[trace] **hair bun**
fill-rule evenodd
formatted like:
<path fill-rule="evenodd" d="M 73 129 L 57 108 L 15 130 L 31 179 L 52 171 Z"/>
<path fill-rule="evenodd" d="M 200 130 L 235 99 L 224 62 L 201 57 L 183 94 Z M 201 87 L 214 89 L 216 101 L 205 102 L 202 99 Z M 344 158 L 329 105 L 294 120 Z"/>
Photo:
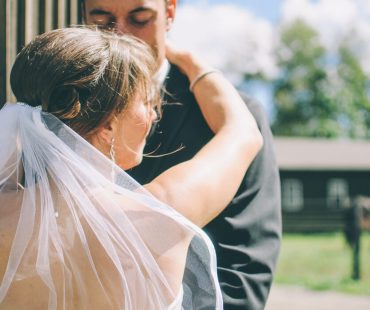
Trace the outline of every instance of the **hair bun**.
<path fill-rule="evenodd" d="M 45 110 L 50 113 L 61 119 L 72 119 L 76 117 L 80 113 L 81 109 L 81 104 L 79 98 L 79 92 L 75 87 L 66 85 L 68 86 L 62 86 L 55 89 L 52 93 L 50 97 L 48 106 Z"/>

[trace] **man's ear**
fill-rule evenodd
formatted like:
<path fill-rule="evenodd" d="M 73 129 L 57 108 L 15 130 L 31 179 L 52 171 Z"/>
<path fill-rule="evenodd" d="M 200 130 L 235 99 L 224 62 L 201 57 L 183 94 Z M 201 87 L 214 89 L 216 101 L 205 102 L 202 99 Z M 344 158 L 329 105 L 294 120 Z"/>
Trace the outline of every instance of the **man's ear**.
<path fill-rule="evenodd" d="M 166 30 L 168 31 L 171 29 L 173 21 L 174 21 L 175 17 L 177 2 L 177 0 L 167 0 L 166 15 L 167 20 L 166 23 Z"/>

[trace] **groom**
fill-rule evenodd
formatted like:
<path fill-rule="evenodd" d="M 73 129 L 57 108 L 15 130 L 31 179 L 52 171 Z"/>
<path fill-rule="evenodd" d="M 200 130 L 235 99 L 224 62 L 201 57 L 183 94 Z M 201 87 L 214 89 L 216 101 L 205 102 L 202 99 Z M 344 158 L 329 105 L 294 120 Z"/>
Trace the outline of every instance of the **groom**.
<path fill-rule="evenodd" d="M 235 197 L 228 207 L 215 219 L 204 228 L 215 245 L 218 262 L 218 273 L 224 300 L 224 309 L 247 309 L 256 310 L 264 308 L 270 288 L 280 247 L 281 228 L 280 197 L 280 188 L 278 170 L 272 146 L 272 137 L 266 116 L 259 105 L 251 98 L 245 97 L 245 102 L 256 119 L 264 139 L 264 146 L 250 167 Z M 166 91 L 164 96 L 163 115 L 148 141 L 146 153 L 162 154 L 173 153 L 173 154 L 157 158 L 146 157 L 141 165 L 129 173 L 142 184 L 149 182 L 159 174 L 173 165 L 191 158 L 213 135 L 206 123 L 192 93 L 189 90 L 189 81 L 178 69 L 165 60 L 165 48 L 166 34 L 175 18 L 176 0 L 81 0 L 83 18 L 86 24 L 98 24 L 102 28 L 114 31 L 120 34 L 129 33 L 142 39 L 152 47 L 158 59 L 158 79 L 164 84 Z"/>

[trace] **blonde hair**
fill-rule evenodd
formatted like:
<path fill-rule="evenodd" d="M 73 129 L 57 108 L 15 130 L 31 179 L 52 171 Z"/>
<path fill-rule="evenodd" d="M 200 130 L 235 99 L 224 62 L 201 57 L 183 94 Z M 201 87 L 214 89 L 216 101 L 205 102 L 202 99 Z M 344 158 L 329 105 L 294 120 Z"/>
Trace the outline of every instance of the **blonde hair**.
<path fill-rule="evenodd" d="M 127 35 L 122 36 L 85 27 L 53 30 L 37 37 L 23 49 L 17 57 L 11 72 L 11 87 L 18 101 L 26 103 L 32 106 L 42 106 L 43 111 L 50 112 L 60 119 L 81 135 L 86 137 L 112 117 L 124 111 L 138 94 L 149 104 L 159 107 L 160 103 L 159 91 L 153 79 L 156 68 L 156 63 L 150 48 L 144 43 L 138 39 Z"/>

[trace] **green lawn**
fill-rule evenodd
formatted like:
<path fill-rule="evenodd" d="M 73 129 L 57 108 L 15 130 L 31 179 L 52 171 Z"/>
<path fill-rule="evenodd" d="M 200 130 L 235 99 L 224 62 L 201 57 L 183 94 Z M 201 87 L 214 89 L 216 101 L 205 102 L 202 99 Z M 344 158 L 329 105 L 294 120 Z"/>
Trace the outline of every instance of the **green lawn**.
<path fill-rule="evenodd" d="M 343 234 L 338 233 L 336 234 L 312 234 L 307 235 L 289 234 L 285 234 L 283 238 L 282 248 L 275 277 L 275 283 L 303 286 L 310 289 L 319 290 L 332 290 L 355 294 L 370 296 L 370 233 L 362 234 L 361 247 L 361 270 L 362 278 L 358 281 L 351 280 L 352 262 L 352 253 L 344 238 Z"/>

